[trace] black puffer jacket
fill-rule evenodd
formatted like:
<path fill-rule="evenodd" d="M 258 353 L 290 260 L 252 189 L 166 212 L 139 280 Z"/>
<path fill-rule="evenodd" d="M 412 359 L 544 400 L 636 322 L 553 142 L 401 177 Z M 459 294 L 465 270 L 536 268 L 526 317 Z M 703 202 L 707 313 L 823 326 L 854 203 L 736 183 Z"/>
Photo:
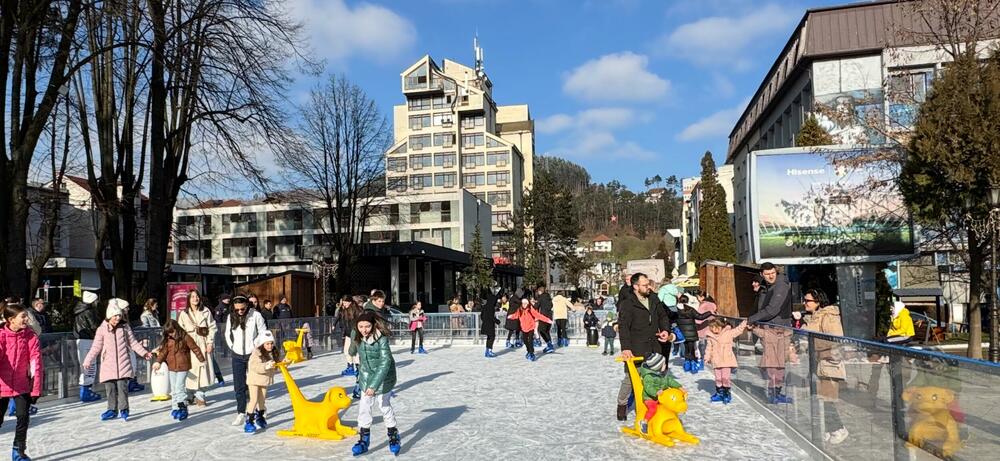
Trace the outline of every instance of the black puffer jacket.
<path fill-rule="evenodd" d="M 670 321 L 667 315 L 667 309 L 654 293 L 648 297 L 649 303 L 649 308 L 644 307 L 638 299 L 637 295 L 625 296 L 618 306 L 618 320 L 620 341 L 622 350 L 630 350 L 634 356 L 646 356 L 652 352 L 661 350 L 656 335 L 660 331 L 670 331 Z"/>
<path fill-rule="evenodd" d="M 600 321 L 596 315 L 591 311 L 584 314 L 583 323 L 586 329 L 589 329 L 599 327 Z"/>
<path fill-rule="evenodd" d="M 488 293 L 485 298 L 480 314 L 481 329 L 480 330 L 481 334 L 488 336 L 496 336 L 496 326 L 500 323 L 496 316 L 498 297 L 494 294 Z"/>
<path fill-rule="evenodd" d="M 77 339 L 85 339 L 94 340 L 96 329 L 99 326 L 93 305 L 86 304 L 82 302 L 78 302 L 74 309 L 75 322 L 74 323 L 74 332 Z"/>
<path fill-rule="evenodd" d="M 706 320 L 712 316 L 712 312 L 707 312 L 700 314 L 695 309 L 688 306 L 683 309 L 679 310 L 677 314 L 676 323 L 681 332 L 684 336 L 686 341 L 698 341 L 698 326 L 695 320 Z"/>
<path fill-rule="evenodd" d="M 537 296 L 537 307 L 538 311 L 543 315 L 551 319 L 553 316 L 553 304 L 552 299 L 548 292 L 544 292 Z"/>

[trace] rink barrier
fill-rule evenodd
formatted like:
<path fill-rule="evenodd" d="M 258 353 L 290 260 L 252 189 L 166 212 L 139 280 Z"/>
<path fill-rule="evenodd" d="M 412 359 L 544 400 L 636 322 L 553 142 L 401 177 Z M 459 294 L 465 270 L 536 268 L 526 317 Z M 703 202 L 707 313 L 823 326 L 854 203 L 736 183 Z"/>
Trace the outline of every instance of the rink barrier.
<path fill-rule="evenodd" d="M 427 318 L 423 325 L 425 343 L 438 344 L 484 344 L 486 339 L 480 332 L 481 324 L 481 316 L 479 312 L 470 312 L 466 313 L 424 313 Z M 391 324 L 393 345 L 409 345 L 411 341 L 411 334 L 409 328 L 410 321 L 407 314 L 397 315 L 392 316 Z M 571 342 L 579 344 L 586 342 L 586 333 L 583 323 L 584 311 L 570 311 L 567 317 L 567 335 Z M 506 321 L 501 310 L 498 315 L 501 324 L 496 325 L 496 340 L 501 346 L 506 339 L 509 330 L 505 329 Z M 603 322 L 608 311 L 594 311 L 595 315 Z M 557 328 L 554 322 L 550 331 L 553 342 L 557 337 Z"/>
<path fill-rule="evenodd" d="M 733 342 L 739 367 L 732 376 L 733 385 L 755 407 L 811 452 L 836 460 L 852 460 L 870 458 L 902 460 L 935 458 L 959 460 L 992 459 L 1000 438 L 1000 364 L 932 351 L 911 348 L 862 339 L 835 336 L 771 324 L 760 324 L 789 336 L 783 393 L 792 399 L 791 403 L 771 404 L 766 394 L 768 385 L 766 372 L 759 366 L 762 350 L 757 345 L 758 337 L 747 331 Z M 844 364 L 845 379 L 837 383 L 838 395 L 834 399 L 828 391 L 820 397 L 821 381 L 815 373 L 819 367 L 828 367 L 837 363 Z M 917 438 L 935 432 L 934 428 L 953 424 L 959 436 L 938 440 L 926 439 L 921 449 L 908 443 L 913 435 Z M 848 432 L 847 439 L 837 444 L 830 443 L 825 436 L 838 417 Z M 916 407 L 917 400 L 941 402 L 939 411 L 921 413 Z M 832 407 L 837 413 L 826 414 Z M 711 377 L 711 367 L 705 370 Z M 729 319 L 734 324 L 741 320 Z"/>

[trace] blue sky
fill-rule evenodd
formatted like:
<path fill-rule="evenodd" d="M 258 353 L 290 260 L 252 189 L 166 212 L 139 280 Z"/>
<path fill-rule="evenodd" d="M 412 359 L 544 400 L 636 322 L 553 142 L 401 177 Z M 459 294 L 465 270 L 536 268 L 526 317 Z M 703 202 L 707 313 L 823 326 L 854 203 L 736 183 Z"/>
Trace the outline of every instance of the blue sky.
<path fill-rule="evenodd" d="M 364 88 L 390 116 L 393 105 L 403 102 L 398 73 L 427 53 L 440 63 L 444 57 L 472 65 L 472 38 L 477 32 L 485 50 L 485 69 L 494 83 L 494 97 L 499 105 L 528 103 L 536 123 L 536 152 L 565 158 L 585 166 L 595 181 L 619 180 L 634 190 L 643 188 L 643 178 L 655 175 L 687 177 L 700 173 L 699 159 L 705 150 L 712 150 L 718 163 L 724 159 L 729 131 L 807 8 L 843 3 L 828 1 L 746 0 L 679 0 L 671 1 L 609 0 L 437 0 L 403 1 L 289 0 L 293 15 L 302 19 L 314 52 L 325 60 L 328 72 L 342 73 Z M 292 101 L 301 101 L 314 81 L 302 77 L 293 88 Z"/>

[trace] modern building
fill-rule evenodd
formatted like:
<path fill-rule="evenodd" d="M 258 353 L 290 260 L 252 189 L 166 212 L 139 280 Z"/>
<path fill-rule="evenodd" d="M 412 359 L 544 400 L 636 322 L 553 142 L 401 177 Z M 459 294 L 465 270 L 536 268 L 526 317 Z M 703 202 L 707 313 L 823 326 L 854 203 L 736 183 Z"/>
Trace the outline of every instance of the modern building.
<path fill-rule="evenodd" d="M 390 301 L 395 304 L 411 303 L 419 299 L 427 303 L 441 303 L 454 294 L 459 270 L 468 265 L 476 228 L 480 228 L 483 255 L 488 254 L 492 243 L 490 220 L 492 207 L 464 190 L 373 198 L 371 211 L 363 232 L 356 240 L 362 244 L 362 258 L 356 271 L 352 270 L 352 285 L 361 290 L 390 287 Z M 313 261 L 309 246 L 328 244 L 326 237 L 332 232 L 325 203 L 291 200 L 266 200 L 246 201 L 227 200 L 206 202 L 192 208 L 175 210 L 174 262 L 202 266 L 223 266 L 231 268 L 236 284 L 290 271 L 314 272 Z"/>
<path fill-rule="evenodd" d="M 681 239 L 679 249 L 679 259 L 682 263 L 679 270 L 681 274 L 690 275 L 696 272 L 697 268 L 694 262 L 689 260 L 690 253 L 693 249 L 693 240 L 691 237 L 693 229 L 691 206 L 691 199 L 694 188 L 700 181 L 700 177 L 683 178 L 681 181 L 682 187 L 682 216 Z"/>
<path fill-rule="evenodd" d="M 531 187 L 533 175 L 532 166 L 534 151 L 534 124 L 527 105 L 499 106 L 493 98 L 493 83 L 485 73 L 482 61 L 482 51 L 476 43 L 476 65 L 471 68 L 446 58 L 440 65 L 429 56 L 424 56 L 401 73 L 401 89 L 407 103 L 395 106 L 393 115 L 395 142 L 386 155 L 387 196 L 392 197 L 438 193 L 466 189 L 491 206 L 492 253 L 497 264 L 509 263 L 513 255 L 510 226 L 514 211 L 520 209 L 523 192 Z"/>
<path fill-rule="evenodd" d="M 682 179 L 683 194 L 682 217 L 683 226 L 680 239 L 682 250 L 681 255 L 683 264 L 678 269 L 686 275 L 690 275 L 697 271 L 697 261 L 688 261 L 690 253 L 693 249 L 693 243 L 698 240 L 700 229 L 700 209 L 704 201 L 704 193 L 700 177 Z M 726 206 L 732 232 L 736 236 L 735 223 L 735 214 L 733 184 L 733 165 L 723 165 L 717 168 L 717 180 L 725 192 Z"/>
<path fill-rule="evenodd" d="M 752 151 L 795 147 L 795 138 L 807 117 L 814 115 L 839 145 L 882 146 L 894 138 L 906 137 L 937 73 L 946 67 L 950 58 L 941 45 L 930 41 L 934 35 L 927 33 L 934 26 L 912 11 L 913 2 L 874 1 L 807 10 L 731 131 L 726 163 L 733 167 L 734 217 L 737 256 L 740 263 L 757 264 L 752 253 L 750 161 Z M 801 285 L 823 286 L 832 296 L 835 292 L 844 312 L 846 334 L 863 338 L 873 334 L 876 265 L 872 263 L 827 265 L 801 265 L 786 268 L 795 289 Z M 996 15 L 992 21 L 984 21 L 982 36 L 991 39 L 979 46 L 984 55 L 1000 34 Z"/>

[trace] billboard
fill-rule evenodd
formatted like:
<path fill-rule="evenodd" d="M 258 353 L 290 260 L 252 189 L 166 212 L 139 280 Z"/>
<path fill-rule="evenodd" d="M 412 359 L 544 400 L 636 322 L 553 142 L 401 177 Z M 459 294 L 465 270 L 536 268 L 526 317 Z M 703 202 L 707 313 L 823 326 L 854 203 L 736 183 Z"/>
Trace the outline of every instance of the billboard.
<path fill-rule="evenodd" d="M 626 264 L 626 272 L 631 275 L 639 272 L 644 273 L 654 283 L 659 284 L 666 278 L 667 274 L 665 270 L 664 260 L 660 259 L 645 259 L 641 260 L 629 260 Z"/>
<path fill-rule="evenodd" d="M 187 305 L 187 297 L 190 290 L 199 290 L 199 283 L 195 282 L 173 282 L 167 284 L 169 311 L 170 318 L 176 319 L 179 313 L 185 310 Z"/>
<path fill-rule="evenodd" d="M 902 198 L 895 185 L 896 172 L 890 162 L 869 160 L 878 158 L 876 151 L 857 147 L 816 148 L 811 147 L 756 151 L 751 153 L 750 170 L 751 235 L 755 261 L 782 264 L 818 264 L 875 262 L 899 260 L 914 253 L 914 239 L 912 223 Z"/>

